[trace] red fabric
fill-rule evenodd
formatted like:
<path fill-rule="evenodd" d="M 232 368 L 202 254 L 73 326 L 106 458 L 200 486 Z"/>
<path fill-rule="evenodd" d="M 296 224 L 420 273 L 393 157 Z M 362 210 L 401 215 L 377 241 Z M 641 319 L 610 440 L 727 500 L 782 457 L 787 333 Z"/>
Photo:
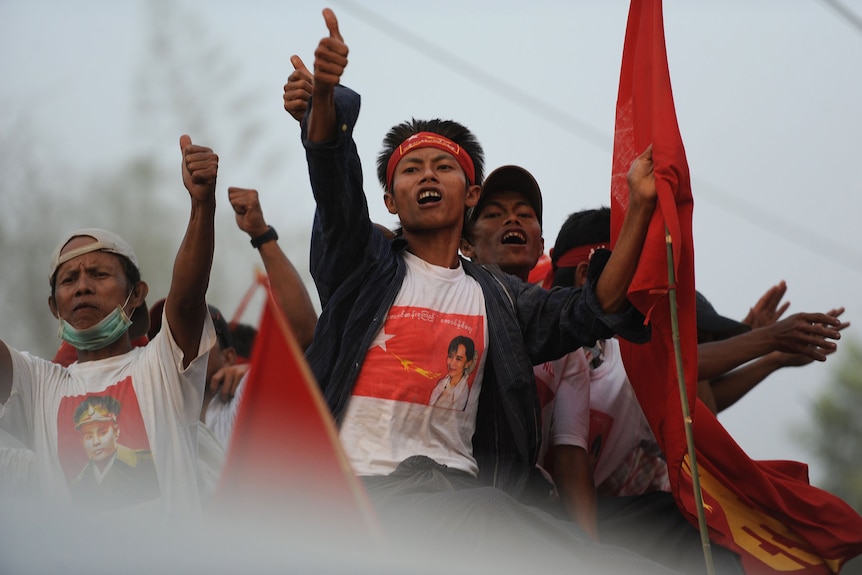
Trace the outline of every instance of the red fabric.
<path fill-rule="evenodd" d="M 365 492 L 353 473 L 340 445 L 335 424 L 293 334 L 270 294 L 267 298 L 252 355 L 251 366 L 222 475 L 214 500 L 222 509 L 270 513 L 286 517 L 285 506 L 290 506 L 296 516 L 296 506 L 308 509 L 317 520 L 337 513 L 339 525 L 352 521 L 365 526 L 375 526 Z"/>
<path fill-rule="evenodd" d="M 269 280 L 267 274 L 262 270 L 256 267 L 255 272 L 255 276 L 251 284 L 248 288 L 229 323 L 229 327 L 232 328 L 240 321 L 252 297 L 259 288 L 269 289 Z"/>
<path fill-rule="evenodd" d="M 599 249 L 608 249 L 607 243 L 601 242 L 600 243 L 583 245 L 574 247 L 563 254 L 557 259 L 556 266 L 558 268 L 577 267 L 580 263 L 589 262 L 594 252 Z"/>
<path fill-rule="evenodd" d="M 862 552 L 862 518 L 837 497 L 809 485 L 804 465 L 793 462 L 754 462 L 736 444 L 713 415 L 696 398 L 697 365 L 692 218 L 693 204 L 688 167 L 675 113 L 667 63 L 660 0 L 632 0 L 626 34 L 617 107 L 611 196 L 613 240 L 617 239 L 628 202 L 627 172 L 634 158 L 652 142 L 658 201 L 638 269 L 629 291 L 629 300 L 646 314 L 652 325 L 652 342 L 640 346 L 621 341 L 621 350 L 626 370 L 652 428 L 667 457 L 672 490 L 681 510 L 696 527 L 697 521 L 674 354 L 668 292 L 669 286 L 665 225 L 672 244 L 683 373 L 694 424 L 696 454 L 711 540 L 739 552 L 748 573 L 825 573 L 838 570 L 846 560 Z"/>
<path fill-rule="evenodd" d="M 538 260 L 536 264 L 529 273 L 528 278 L 528 283 L 541 284 L 552 268 L 551 259 L 548 254 L 543 253 Z"/>
<path fill-rule="evenodd" d="M 426 147 L 432 147 L 450 153 L 456 160 L 464 171 L 469 184 L 475 184 L 475 169 L 472 159 L 464 148 L 440 134 L 429 132 L 419 132 L 409 137 L 394 150 L 388 161 L 386 174 L 387 190 L 391 189 L 395 169 L 402 158 L 409 152 L 415 149 Z"/>

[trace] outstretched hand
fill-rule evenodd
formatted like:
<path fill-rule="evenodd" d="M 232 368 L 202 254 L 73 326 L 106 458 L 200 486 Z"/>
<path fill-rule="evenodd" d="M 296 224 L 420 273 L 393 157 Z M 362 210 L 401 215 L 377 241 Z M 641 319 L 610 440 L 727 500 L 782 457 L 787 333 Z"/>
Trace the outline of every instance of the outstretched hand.
<path fill-rule="evenodd" d="M 327 94 L 332 92 L 334 88 L 339 82 L 347 64 L 348 49 L 339 30 L 337 18 L 331 9 L 325 8 L 322 13 L 330 36 L 322 38 L 315 53 L 313 88 L 315 94 Z"/>
<path fill-rule="evenodd" d="M 789 367 L 797 367 L 806 365 L 817 359 L 812 353 L 793 353 L 775 352 L 781 365 Z M 837 344 L 827 348 L 817 348 L 817 351 L 823 355 L 823 360 L 837 350 Z M 845 308 L 841 307 L 829 311 L 826 315 L 834 318 L 838 318 L 844 313 Z M 839 332 L 849 327 L 850 322 L 840 322 L 834 329 Z"/>
<path fill-rule="evenodd" d="M 826 361 L 826 356 L 837 350 L 837 345 L 834 340 L 841 339 L 840 331 L 850 324 L 839 321 L 838 317 L 844 310 L 839 308 L 827 314 L 819 313 L 797 313 L 762 329 L 770 330 L 777 351 L 794 354 L 800 354 L 813 360 L 820 361 Z"/>
<path fill-rule="evenodd" d="M 790 302 L 780 303 L 787 290 L 786 282 L 782 280 L 764 293 L 755 305 L 749 311 L 747 315 L 741 322 L 755 329 L 774 324 L 784 313 L 788 309 Z"/>
<path fill-rule="evenodd" d="M 213 201 L 215 197 L 216 180 L 218 169 L 218 157 L 211 148 L 194 145 L 189 135 L 182 135 L 179 142 L 182 154 L 182 171 L 183 183 L 193 199 L 200 201 Z"/>
<path fill-rule="evenodd" d="M 229 200 L 234 211 L 238 227 L 252 238 L 255 238 L 266 232 L 268 227 L 263 216 L 258 194 L 257 190 L 231 187 L 228 190 Z"/>
<path fill-rule="evenodd" d="M 289 75 L 287 83 L 284 86 L 284 108 L 296 121 L 302 121 L 308 107 L 309 98 L 311 98 L 313 86 L 313 76 L 298 55 L 293 55 L 290 60 L 295 70 Z"/>

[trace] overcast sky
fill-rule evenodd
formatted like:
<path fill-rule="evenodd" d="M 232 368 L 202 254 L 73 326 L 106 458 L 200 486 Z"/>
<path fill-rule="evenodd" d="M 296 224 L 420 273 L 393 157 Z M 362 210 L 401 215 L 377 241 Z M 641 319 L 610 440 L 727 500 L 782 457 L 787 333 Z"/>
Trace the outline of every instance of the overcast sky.
<path fill-rule="evenodd" d="M 258 188 L 271 224 L 290 233 L 289 256 L 304 267 L 313 205 L 296 125 L 281 108 L 281 90 L 296 52 L 311 66 L 314 48 L 326 31 L 320 11 L 332 6 L 351 54 L 343 82 L 363 94 L 363 106 L 356 137 L 363 161 L 372 218 L 389 226 L 397 224 L 384 209 L 372 162 L 389 126 L 412 117 L 448 117 L 468 124 L 485 146 L 488 169 L 507 163 L 523 165 L 538 178 L 545 199 L 545 240 L 549 248 L 564 218 L 573 211 L 608 204 L 614 111 L 628 4 L 625 0 L 533 2 L 443 0 L 427 3 L 380 0 L 374 2 L 192 1 L 174 2 L 166 15 L 184 23 L 164 22 L 165 29 L 196 45 L 213 44 L 238 67 L 227 88 L 258 94 L 256 110 L 271 131 L 259 136 L 268 153 L 284 154 L 279 171 L 258 171 L 222 152 L 238 147 L 230 113 L 211 119 L 217 136 L 208 144 L 221 154 L 220 194 L 231 184 Z M 852 14 L 844 14 L 830 2 L 811 0 L 727 0 L 711 2 L 664 1 L 667 48 L 678 119 L 692 175 L 697 286 L 723 314 L 740 319 L 766 289 L 783 278 L 789 285 L 790 311 L 823 311 L 842 305 L 853 324 L 844 335 L 859 341 L 862 274 L 860 161 L 862 29 L 862 0 L 841 2 Z M 146 49 L 147 25 L 145 2 L 0 0 L 0 125 L 6 131 L 24 116 L 58 162 L 85 172 L 122 160 L 141 148 L 133 92 Z M 788 432 L 807 423 L 809 403 L 823 389 L 841 355 L 841 350 L 827 362 L 775 374 L 719 418 L 754 459 L 796 459 L 812 464 L 812 481 L 818 482 L 816 462 Z M 229 311 L 247 286 L 256 262 L 250 252 L 245 258 L 215 261 L 238 279 L 220 306 Z M 178 162 L 176 141 L 186 125 L 149 125 L 148 141 L 164 142 L 165 158 Z M 229 213 L 229 204 L 222 200 L 219 213 Z"/>

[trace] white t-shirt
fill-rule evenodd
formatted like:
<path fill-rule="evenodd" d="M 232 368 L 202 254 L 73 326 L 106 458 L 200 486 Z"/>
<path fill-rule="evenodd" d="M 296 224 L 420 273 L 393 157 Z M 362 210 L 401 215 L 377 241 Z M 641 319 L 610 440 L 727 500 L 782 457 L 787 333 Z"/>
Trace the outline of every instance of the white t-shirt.
<path fill-rule="evenodd" d="M 425 455 L 442 464 L 476 475 L 479 470 L 472 452 L 472 443 L 488 338 L 484 296 L 478 283 L 465 273 L 462 266 L 452 269 L 432 265 L 406 252 L 407 273 L 398 295 L 366 355 L 340 430 L 340 439 L 355 472 L 359 475 L 385 475 L 391 473 L 402 460 L 415 455 Z M 442 379 L 449 373 L 449 347 L 457 340 L 469 359 L 465 369 L 455 372 L 458 382 L 466 370 L 466 401 L 454 403 L 454 393 L 449 407 L 431 405 L 432 393 Z"/>
<path fill-rule="evenodd" d="M 35 459 L 33 452 L 25 447 L 22 443 L 2 429 L 0 429 L 0 501 L 8 500 L 20 500 L 33 494 L 36 477 L 34 469 Z"/>
<path fill-rule="evenodd" d="M 446 376 L 438 382 L 430 397 L 429 404 L 433 406 L 461 410 L 465 408 L 469 393 L 468 373 L 463 373 L 465 374 L 453 383 L 453 377 L 449 375 Z"/>
<path fill-rule="evenodd" d="M 182 368 L 183 354 L 173 338 L 166 320 L 160 333 L 147 345 L 107 359 L 73 364 L 67 368 L 9 347 L 13 366 L 12 393 L 0 416 L 0 426 L 34 451 L 36 471 L 45 499 L 58 503 L 82 501 L 81 481 L 86 480 L 92 483 L 87 492 L 88 501 L 99 501 L 100 489 L 105 489 L 103 501 L 118 501 L 125 485 L 141 481 L 139 472 L 155 469 L 157 477 L 156 496 L 135 500 L 136 489 L 124 494 L 123 502 L 109 507 L 151 506 L 173 511 L 196 511 L 200 507 L 197 473 L 197 431 L 204 390 L 208 351 L 216 340 L 211 318 L 207 315 L 197 356 L 186 369 Z M 108 410 L 100 405 L 113 405 L 116 427 L 108 432 L 117 448 L 104 474 L 81 473 L 95 465 L 93 461 L 109 451 L 108 442 L 96 445 L 85 438 L 85 432 Z"/>
<path fill-rule="evenodd" d="M 651 490 L 669 488 L 666 466 L 656 441 L 629 381 L 621 358 L 618 339 L 613 338 L 601 341 L 602 348 L 602 364 L 591 370 L 590 401 L 590 434 L 589 451 L 593 461 L 595 485 L 600 486 L 614 474 L 616 485 L 609 491 L 600 491 L 604 495 L 635 495 Z"/>
<path fill-rule="evenodd" d="M 198 444 L 197 451 L 198 487 L 202 503 L 207 504 L 215 492 L 225 463 L 225 449 L 211 429 L 202 422 L 198 422 L 198 429 L 197 438 Z"/>
<path fill-rule="evenodd" d="M 204 417 L 204 423 L 210 429 L 225 451 L 227 451 L 242 398 L 245 390 L 249 372 L 246 372 L 242 377 L 235 391 L 234 397 L 226 402 L 219 397 L 214 397 L 208 404 Z"/>
<path fill-rule="evenodd" d="M 589 433 L 590 395 L 590 376 L 588 364 L 582 351 L 578 349 L 556 360 L 533 367 L 542 413 L 543 440 L 538 461 L 540 465 L 544 465 L 550 445 L 570 445 L 587 449 Z"/>

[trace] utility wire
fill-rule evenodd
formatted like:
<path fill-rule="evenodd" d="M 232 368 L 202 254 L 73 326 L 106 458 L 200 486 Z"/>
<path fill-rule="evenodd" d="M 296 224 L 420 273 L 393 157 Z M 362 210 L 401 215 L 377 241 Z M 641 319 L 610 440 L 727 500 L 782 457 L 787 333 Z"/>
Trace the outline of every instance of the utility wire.
<path fill-rule="evenodd" d="M 858 32 L 862 33 L 862 18 L 837 0 L 823 0 L 823 2 L 829 6 L 851 25 L 856 28 Z"/>
<path fill-rule="evenodd" d="M 484 69 L 465 60 L 461 57 L 419 36 L 414 32 L 352 0 L 333 0 L 334 4 L 339 5 L 370 27 L 423 56 L 444 65 L 457 74 L 487 90 L 495 96 L 509 101 L 515 105 L 584 140 L 605 151 L 612 153 L 612 141 L 605 133 L 576 118 L 564 110 L 547 103 L 515 85 L 488 73 Z M 857 273 L 862 273 L 862 253 L 848 244 L 841 243 L 780 216 L 747 200 L 718 189 L 710 184 L 692 179 L 699 198 L 710 202 L 759 229 L 765 230 L 785 240 Z M 862 20 L 835 0 L 824 0 L 857 27 L 862 31 Z"/>
<path fill-rule="evenodd" d="M 416 33 L 352 0 L 334 0 L 333 3 L 342 6 L 367 25 L 381 33 L 390 37 L 400 44 L 411 49 L 428 58 L 446 66 L 454 72 L 490 91 L 496 96 L 508 100 L 517 106 L 523 108 L 540 117 L 601 149 L 612 152 L 613 143 L 606 133 L 572 116 L 566 111 L 535 97 L 530 93 L 507 81 L 488 73 L 480 66 L 473 64 L 456 54 L 420 37 Z"/>

